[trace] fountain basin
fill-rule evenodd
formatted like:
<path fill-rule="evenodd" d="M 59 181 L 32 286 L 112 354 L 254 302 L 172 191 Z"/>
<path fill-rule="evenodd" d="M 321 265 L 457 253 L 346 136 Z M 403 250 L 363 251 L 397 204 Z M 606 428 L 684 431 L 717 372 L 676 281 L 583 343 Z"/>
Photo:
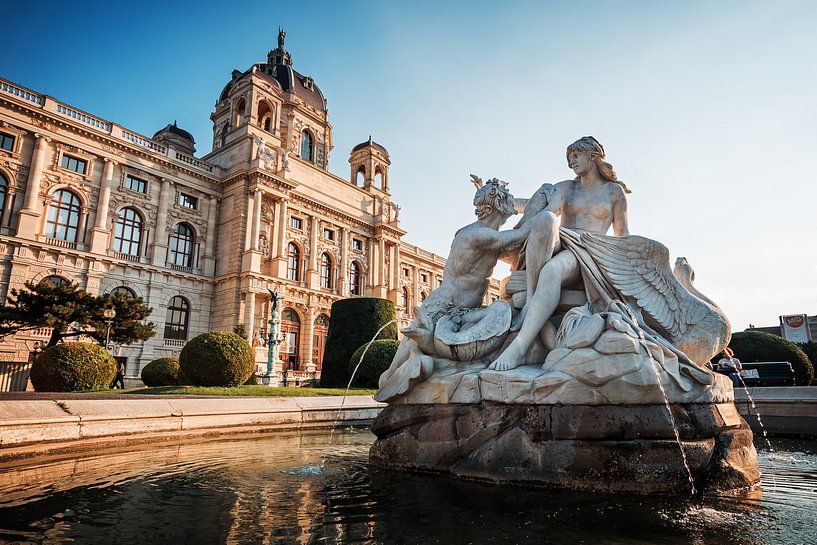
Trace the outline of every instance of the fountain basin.
<path fill-rule="evenodd" d="M 392 469 L 434 472 L 472 480 L 601 491 L 649 494 L 691 490 L 689 478 L 665 405 L 599 405 L 511 404 L 484 401 L 471 404 L 396 404 L 385 408 L 375 420 L 371 428 L 377 439 L 370 451 L 371 464 Z M 672 404 L 671 408 L 687 461 L 697 489 L 712 493 L 751 487 L 759 482 L 760 475 L 751 431 L 731 402 L 720 403 Z"/>

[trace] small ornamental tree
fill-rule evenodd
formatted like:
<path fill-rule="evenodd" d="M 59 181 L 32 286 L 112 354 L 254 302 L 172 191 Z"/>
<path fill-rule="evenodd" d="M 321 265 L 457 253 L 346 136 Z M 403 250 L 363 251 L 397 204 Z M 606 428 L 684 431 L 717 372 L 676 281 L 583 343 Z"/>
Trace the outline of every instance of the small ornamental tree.
<path fill-rule="evenodd" d="M 394 303 L 386 299 L 356 297 L 337 301 L 332 305 L 320 381 L 322 387 L 345 387 L 351 378 L 350 360 L 355 351 L 362 345 L 370 341 L 381 327 L 392 322 L 381 331 L 377 339 L 397 340 L 396 313 Z"/>
<path fill-rule="evenodd" d="M 168 386 L 174 386 L 180 384 L 179 375 L 179 358 L 175 357 L 162 357 L 154 360 L 148 363 L 141 371 L 141 379 L 144 384 L 149 387 Z"/>
<path fill-rule="evenodd" d="M 367 343 L 358 348 L 349 360 L 349 371 L 350 377 L 354 374 L 352 386 L 363 388 L 377 388 L 380 375 L 389 368 L 399 345 L 399 340 L 376 340 L 367 348 Z M 359 365 L 356 374 L 353 370 Z M 361 356 L 363 359 L 361 364 Z"/>
<path fill-rule="evenodd" d="M 36 358 L 31 368 L 30 379 L 36 391 L 63 392 L 105 389 L 109 388 L 116 374 L 116 364 L 113 358 L 105 349 L 97 344 L 76 342 L 62 344 L 48 348 Z"/>
<path fill-rule="evenodd" d="M 183 348 L 179 357 L 181 372 L 187 381 L 196 386 L 217 386 L 225 387 L 242 385 L 255 371 L 254 351 L 245 339 L 232 332 L 220 332 L 216 331 L 203 334 L 196 337 L 187 343 Z"/>
<path fill-rule="evenodd" d="M 153 311 L 141 299 L 126 293 L 108 294 L 94 296 L 78 288 L 77 284 L 68 282 L 60 284 L 26 282 L 24 290 L 11 289 L 8 305 L 0 306 L 0 339 L 11 334 L 42 328 L 52 328 L 52 334 L 47 344 L 48 348 L 69 337 L 89 336 L 101 344 L 105 344 L 109 323 L 104 317 L 105 308 L 114 308 L 117 314 L 110 322 L 110 340 L 118 344 L 123 345 L 151 338 L 155 333 L 155 324 L 141 322 Z"/>

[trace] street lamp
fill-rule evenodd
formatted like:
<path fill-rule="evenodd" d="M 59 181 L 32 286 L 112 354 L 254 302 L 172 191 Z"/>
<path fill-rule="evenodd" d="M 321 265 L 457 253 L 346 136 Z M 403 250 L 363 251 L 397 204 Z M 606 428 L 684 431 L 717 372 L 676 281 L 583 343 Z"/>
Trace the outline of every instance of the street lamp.
<path fill-rule="evenodd" d="M 107 323 L 107 327 L 106 342 L 105 347 L 107 351 L 109 349 L 110 337 L 110 331 L 112 322 L 116 316 L 116 312 L 114 307 L 104 309 L 103 316 Z"/>

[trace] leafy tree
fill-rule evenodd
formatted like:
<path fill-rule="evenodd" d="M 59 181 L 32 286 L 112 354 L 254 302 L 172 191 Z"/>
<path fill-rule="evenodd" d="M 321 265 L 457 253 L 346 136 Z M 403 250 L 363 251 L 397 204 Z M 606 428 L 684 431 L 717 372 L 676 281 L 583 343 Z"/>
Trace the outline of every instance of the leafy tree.
<path fill-rule="evenodd" d="M 28 281 L 22 290 L 12 289 L 8 303 L 0 308 L 0 339 L 12 334 L 47 327 L 52 329 L 52 334 L 46 346 L 54 346 L 63 339 L 83 335 L 93 338 L 100 344 L 105 344 L 108 325 L 103 313 L 105 309 L 114 307 L 117 315 L 111 322 L 111 340 L 119 344 L 127 344 L 152 337 L 155 333 L 155 323 L 141 323 L 152 311 L 141 299 L 126 293 L 108 294 L 94 296 L 79 288 L 77 283 L 63 283 L 58 285 L 49 283 L 35 283 Z"/>

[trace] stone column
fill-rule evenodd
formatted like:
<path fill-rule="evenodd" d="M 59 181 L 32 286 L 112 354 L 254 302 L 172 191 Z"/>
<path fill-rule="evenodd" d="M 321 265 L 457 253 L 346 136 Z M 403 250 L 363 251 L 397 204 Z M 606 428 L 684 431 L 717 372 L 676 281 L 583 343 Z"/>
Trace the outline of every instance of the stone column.
<path fill-rule="evenodd" d="M 341 231 L 341 257 L 339 265 L 338 263 L 339 272 L 338 277 L 337 292 L 343 297 L 349 297 L 349 292 L 348 284 L 349 272 L 348 247 L 349 246 L 348 233 L 348 229 L 342 226 Z"/>
<path fill-rule="evenodd" d="M 305 279 L 308 286 L 313 289 L 320 289 L 319 260 L 318 237 L 319 221 L 318 216 L 310 216 L 310 249 L 307 261 L 307 270 L 305 274 Z"/>
<path fill-rule="evenodd" d="M 252 343 L 254 332 L 255 301 L 256 297 L 255 293 L 251 292 L 247 292 L 245 296 L 245 311 L 244 322 L 247 332 L 248 337 L 247 338 L 248 342 Z"/>
<path fill-rule="evenodd" d="M 391 267 L 392 265 L 391 276 L 391 290 L 397 290 L 399 285 L 400 271 L 400 256 L 399 243 L 395 243 L 392 247 L 392 260 Z"/>
<path fill-rule="evenodd" d="M 168 244 L 167 229 L 167 215 L 168 201 L 170 197 L 170 192 L 172 188 L 172 182 L 166 178 L 162 178 L 160 182 L 161 186 L 154 239 L 152 265 L 165 266 L 166 264 Z"/>
<path fill-rule="evenodd" d="M 385 274 L 385 240 L 381 237 L 379 241 L 378 270 L 378 275 L 379 285 L 384 288 L 386 287 L 387 281 Z"/>
<path fill-rule="evenodd" d="M 275 241 L 276 255 L 273 270 L 275 275 L 281 278 L 286 278 L 287 256 L 286 246 L 287 220 L 287 200 L 282 198 L 278 206 L 277 229 L 277 240 Z"/>
<path fill-rule="evenodd" d="M 107 220 L 109 213 L 111 190 L 114 183 L 114 169 L 116 162 L 107 158 L 103 158 L 104 166 L 102 178 L 100 185 L 100 190 L 94 225 L 91 236 L 91 253 L 105 254 L 107 250 L 109 235 L 109 229 Z"/>
<path fill-rule="evenodd" d="M 205 243 L 203 269 L 205 275 L 215 275 L 215 255 L 216 227 L 218 204 L 219 200 L 211 194 L 208 198 L 208 205 L 207 228 Z"/>
<path fill-rule="evenodd" d="M 303 353 L 304 370 L 308 372 L 314 372 L 317 367 L 313 362 L 314 352 L 314 339 L 315 303 L 310 304 L 307 310 L 306 317 L 306 322 L 304 325 L 302 338 L 305 345 L 302 345 L 304 349 L 302 353 Z"/>
<path fill-rule="evenodd" d="M 35 239 L 39 225 L 41 214 L 41 204 L 39 200 L 40 187 L 45 160 L 46 148 L 51 139 L 38 133 L 34 134 L 36 140 L 30 164 L 23 207 L 20 213 L 17 231 L 17 236 L 31 240 Z"/>
<path fill-rule="evenodd" d="M 0 226 L 5 227 L 11 227 L 11 219 L 13 207 L 13 203 L 15 199 L 15 192 L 13 188 L 7 188 L 7 192 L 5 198 L 2 215 L 3 220 Z"/>
<path fill-rule="evenodd" d="M 259 241 L 261 218 L 261 214 L 262 194 L 261 190 L 257 189 L 253 193 L 252 205 L 253 205 L 252 215 L 251 240 L 249 247 L 252 251 L 259 251 Z"/>

